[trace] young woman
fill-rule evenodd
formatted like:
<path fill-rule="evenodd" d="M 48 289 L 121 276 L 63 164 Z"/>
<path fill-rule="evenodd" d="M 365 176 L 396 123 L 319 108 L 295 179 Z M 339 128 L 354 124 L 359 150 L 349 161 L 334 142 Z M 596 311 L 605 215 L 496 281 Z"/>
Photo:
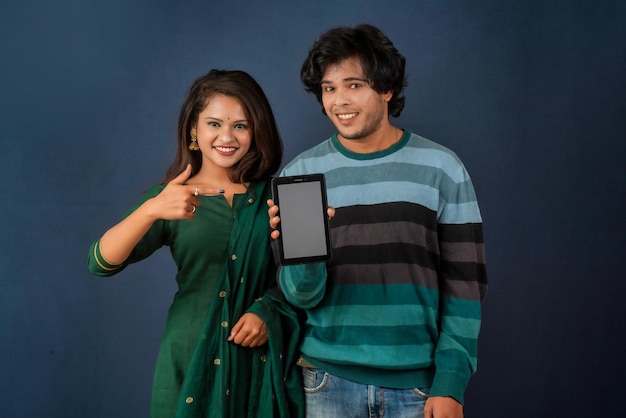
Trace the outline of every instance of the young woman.
<path fill-rule="evenodd" d="M 194 82 L 182 106 L 179 119 L 177 154 L 162 183 L 151 187 L 133 210 L 92 245 L 89 254 L 89 268 L 95 275 L 108 276 L 118 273 L 128 265 L 146 258 L 163 245 L 168 245 L 178 269 L 176 277 L 178 289 L 171 306 L 156 365 L 152 401 L 152 418 L 193 417 L 302 416 L 303 397 L 294 359 L 299 335 L 298 320 L 276 286 L 275 267 L 268 237 L 268 220 L 265 203 L 270 196 L 269 178 L 279 167 L 282 155 L 282 144 L 271 108 L 260 86 L 246 72 L 212 70 Z"/>

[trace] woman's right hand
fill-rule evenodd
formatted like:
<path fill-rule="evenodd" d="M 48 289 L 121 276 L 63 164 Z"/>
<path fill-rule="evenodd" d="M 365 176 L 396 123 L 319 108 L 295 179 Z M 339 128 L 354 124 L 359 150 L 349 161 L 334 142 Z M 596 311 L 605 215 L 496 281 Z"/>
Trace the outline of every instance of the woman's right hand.
<path fill-rule="evenodd" d="M 127 217 L 107 231 L 100 240 L 100 248 L 101 254 L 107 262 L 114 265 L 123 263 L 138 243 L 156 221 L 160 219 L 171 220 L 187 220 L 194 219 L 196 210 L 200 203 L 197 195 L 208 195 L 221 193 L 220 191 L 199 185 L 184 185 L 183 183 L 189 179 L 192 170 L 189 164 L 184 171 L 166 185 L 164 189 L 156 196 L 147 200 Z"/>
<path fill-rule="evenodd" d="M 209 188 L 199 185 L 184 185 L 191 175 L 192 171 L 191 165 L 188 165 L 185 170 L 167 184 L 163 190 L 158 195 L 146 202 L 147 206 L 147 214 L 155 220 L 159 219 L 172 220 L 194 219 L 196 210 L 200 205 L 199 195 L 215 195 L 220 193 L 220 190 Z"/>
<path fill-rule="evenodd" d="M 196 186 L 190 185 L 182 185 L 187 181 L 191 175 L 192 170 L 189 164 L 185 170 L 167 184 L 163 190 L 158 195 L 146 202 L 147 215 L 155 220 L 159 219 L 172 220 L 191 219 L 195 218 L 195 212 L 200 203 L 199 199 L 195 194 Z"/>

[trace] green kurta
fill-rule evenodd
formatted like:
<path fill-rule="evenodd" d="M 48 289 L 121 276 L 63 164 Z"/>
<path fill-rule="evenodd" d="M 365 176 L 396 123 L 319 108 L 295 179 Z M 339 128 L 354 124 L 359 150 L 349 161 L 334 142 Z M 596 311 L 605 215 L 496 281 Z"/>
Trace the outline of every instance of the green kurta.
<path fill-rule="evenodd" d="M 232 210 L 222 196 L 200 196 L 201 202 L 194 220 L 157 221 L 136 247 L 126 262 L 119 266 L 111 266 L 100 256 L 98 240 L 93 244 L 89 256 L 89 267 L 94 274 L 104 276 L 115 274 L 131 264 L 147 257 L 163 245 L 168 245 L 178 268 L 176 279 L 179 289 L 170 308 L 156 366 L 152 400 L 152 418 L 185 417 L 291 417 L 303 415 L 303 396 L 295 359 L 299 333 L 298 320 L 276 287 L 274 264 L 270 247 L 266 199 L 270 196 L 269 182 L 251 185 L 248 193 L 234 196 Z M 269 342 L 261 348 L 244 348 L 227 341 L 230 329 L 245 312 L 253 312 L 266 322 Z M 164 186 L 154 186 L 146 194 L 142 202 L 160 193 Z"/>

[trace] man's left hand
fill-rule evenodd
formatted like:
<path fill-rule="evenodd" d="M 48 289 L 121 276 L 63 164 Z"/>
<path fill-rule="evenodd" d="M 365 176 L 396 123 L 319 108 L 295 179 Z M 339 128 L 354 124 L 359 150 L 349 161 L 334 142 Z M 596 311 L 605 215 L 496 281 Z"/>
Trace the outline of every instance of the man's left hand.
<path fill-rule="evenodd" d="M 451 397 L 434 396 L 428 399 L 424 408 L 424 418 L 463 418 L 463 405 L 455 399 Z"/>

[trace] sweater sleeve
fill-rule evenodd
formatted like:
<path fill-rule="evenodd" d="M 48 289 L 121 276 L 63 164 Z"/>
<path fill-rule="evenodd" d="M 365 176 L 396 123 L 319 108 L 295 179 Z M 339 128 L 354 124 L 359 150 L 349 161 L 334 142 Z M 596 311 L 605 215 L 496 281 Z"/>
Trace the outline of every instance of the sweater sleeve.
<path fill-rule="evenodd" d="M 435 351 L 435 362 L 436 372 L 431 391 L 431 396 L 452 396 L 463 404 L 463 395 L 471 375 L 477 370 L 477 342 L 481 318 L 481 302 L 485 294 L 487 282 L 481 218 L 473 187 L 465 168 L 461 167 L 461 180 L 447 191 L 440 214 L 438 229 L 440 256 L 439 286 L 441 294 L 439 311 L 440 325 L 440 332 Z"/>
<path fill-rule="evenodd" d="M 309 309 L 317 305 L 323 297 L 325 292 L 327 275 L 325 263 L 309 263 L 307 264 L 301 264 L 285 266 L 281 266 L 279 270 L 279 284 L 287 300 L 296 307 L 303 309 Z"/>

